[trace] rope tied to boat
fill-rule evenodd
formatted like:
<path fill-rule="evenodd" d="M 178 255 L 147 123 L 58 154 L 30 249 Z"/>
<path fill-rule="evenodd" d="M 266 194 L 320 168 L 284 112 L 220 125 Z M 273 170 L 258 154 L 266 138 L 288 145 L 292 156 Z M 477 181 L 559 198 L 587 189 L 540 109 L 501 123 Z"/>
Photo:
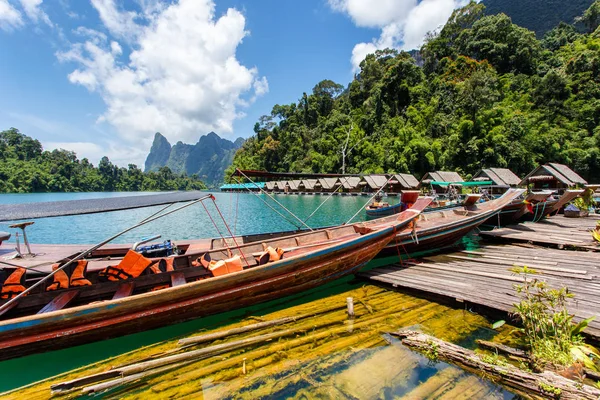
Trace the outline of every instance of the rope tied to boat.
<path fill-rule="evenodd" d="M 298 221 L 307 228 L 311 231 L 313 231 L 314 230 L 292 212 L 284 206 L 272 196 L 266 192 L 251 179 L 242 171 L 238 168 L 235 170 L 247 179 L 261 192 L 266 195 L 277 204 L 291 215 Z M 251 190 L 247 188 L 247 190 L 249 190 L 250 191 Z"/>
<path fill-rule="evenodd" d="M 392 179 L 394 177 L 393 173 L 389 178 L 379 189 L 371 198 L 367 200 L 367 204 L 373 200 L 387 185 Z M 347 221 L 342 225 L 346 225 L 350 223 L 365 207 L 364 205 Z"/>
<path fill-rule="evenodd" d="M 216 203 L 214 196 L 211 195 L 211 199 L 221 218 L 231 237 L 232 238 L 235 245 L 242 256 L 242 257 L 249 268 L 249 263 L 247 260 L 245 255 L 237 241 L 235 237 L 232 233 L 224 217 Z M 225 239 L 224 242 L 226 243 Z"/>
<path fill-rule="evenodd" d="M 345 177 L 345 178 L 344 182 L 340 183 L 336 189 L 328 195 L 326 199 L 304 220 L 305 223 L 322 207 L 333 195 L 335 193 L 343 186 L 343 184 L 347 183 L 347 182 L 350 177 Z"/>

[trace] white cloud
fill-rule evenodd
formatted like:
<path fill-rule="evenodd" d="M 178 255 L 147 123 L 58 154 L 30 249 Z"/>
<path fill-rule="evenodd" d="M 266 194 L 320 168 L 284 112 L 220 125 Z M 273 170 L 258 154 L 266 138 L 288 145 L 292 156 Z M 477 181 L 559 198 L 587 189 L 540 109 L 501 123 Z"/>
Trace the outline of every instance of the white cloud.
<path fill-rule="evenodd" d="M 245 18 L 238 10 L 230 9 L 220 17 L 215 17 L 214 2 L 209 0 L 182 0 L 164 7 L 151 0 L 139 0 L 143 10 L 138 13 L 117 9 L 113 0 L 91 0 L 107 30 L 116 41 L 87 28 L 80 28 L 76 31 L 86 37 L 83 42 L 74 44 L 69 50 L 57 53 L 59 61 L 75 63 L 78 67 L 67 76 L 70 81 L 100 94 L 106 105 L 106 110 L 97 121 L 113 125 L 122 139 L 121 148 L 134 145 L 146 154 L 154 133 L 159 130 L 173 142 L 180 140 L 190 142 L 196 141 L 201 134 L 211 131 L 226 135 L 233 131 L 233 121 L 243 115 L 241 109 L 269 91 L 267 79 L 259 76 L 256 68 L 243 66 L 236 58 L 236 49 L 248 33 L 245 29 Z M 125 43 L 128 48 L 125 52 L 122 47 Z"/>
<path fill-rule="evenodd" d="M 40 21 L 42 21 L 48 25 L 52 26 L 50 19 L 46 13 L 41 9 L 41 5 L 44 0 L 20 0 L 21 5 L 26 14 L 33 22 L 37 23 Z"/>
<path fill-rule="evenodd" d="M 347 14 L 357 26 L 377 28 L 381 29 L 380 36 L 367 43 L 358 43 L 352 51 L 351 62 L 355 71 L 359 70 L 359 64 L 369 54 L 379 49 L 392 48 L 407 50 L 418 48 L 422 45 L 427 33 L 441 28 L 447 21 L 454 9 L 467 5 L 468 0 L 413 0 L 328 0 L 330 7 L 335 11 Z"/>
<path fill-rule="evenodd" d="M 101 20 L 105 27 L 114 35 L 125 39 L 132 40 L 139 34 L 141 27 L 134 20 L 139 17 L 136 12 L 119 10 L 114 0 L 91 0 L 91 3 L 98 12 Z"/>
<path fill-rule="evenodd" d="M 21 27 L 23 24 L 22 16 L 20 12 L 16 9 L 6 0 L 0 0 L 0 29 L 7 31 L 12 31 L 13 29 Z"/>

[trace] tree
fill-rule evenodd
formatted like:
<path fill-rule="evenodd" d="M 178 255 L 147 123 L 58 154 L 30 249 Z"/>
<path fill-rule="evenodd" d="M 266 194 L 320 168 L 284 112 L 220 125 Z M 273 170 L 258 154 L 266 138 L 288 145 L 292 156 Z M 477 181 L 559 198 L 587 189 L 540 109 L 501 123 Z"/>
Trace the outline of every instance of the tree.
<path fill-rule="evenodd" d="M 598 27 L 600 23 L 600 0 L 595 0 L 593 4 L 586 10 L 582 16 L 576 18 L 576 22 L 583 23 L 586 27 L 589 33 L 594 32 Z"/>

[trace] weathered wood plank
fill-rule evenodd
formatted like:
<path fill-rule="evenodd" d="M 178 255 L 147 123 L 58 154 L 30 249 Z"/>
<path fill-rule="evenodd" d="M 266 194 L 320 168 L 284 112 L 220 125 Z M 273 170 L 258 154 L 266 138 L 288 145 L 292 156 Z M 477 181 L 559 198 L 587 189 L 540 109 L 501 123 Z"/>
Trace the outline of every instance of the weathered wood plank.
<path fill-rule="evenodd" d="M 71 291 L 64 292 L 58 295 L 49 303 L 40 310 L 37 314 L 41 314 L 53 311 L 60 310 L 63 308 L 79 294 L 79 290 L 69 290 Z"/>

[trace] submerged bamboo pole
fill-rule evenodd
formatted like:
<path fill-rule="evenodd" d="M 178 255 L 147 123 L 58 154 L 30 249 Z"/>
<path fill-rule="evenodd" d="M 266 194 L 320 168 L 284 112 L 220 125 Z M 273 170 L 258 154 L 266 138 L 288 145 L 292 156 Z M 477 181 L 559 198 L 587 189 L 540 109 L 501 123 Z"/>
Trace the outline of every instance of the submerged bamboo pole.
<path fill-rule="evenodd" d="M 411 331 L 400 331 L 392 334 L 402 338 L 402 343 L 411 348 L 430 353 L 435 353 L 439 358 L 458 365 L 472 372 L 493 378 L 495 382 L 518 391 L 544 397 L 560 398 L 564 400 L 597 400 L 600 396 L 600 390 L 591 386 L 582 384 L 568 379 L 550 371 L 539 373 L 526 372 L 512 365 L 496 365 L 484 361 L 473 351 L 419 332 Z"/>

